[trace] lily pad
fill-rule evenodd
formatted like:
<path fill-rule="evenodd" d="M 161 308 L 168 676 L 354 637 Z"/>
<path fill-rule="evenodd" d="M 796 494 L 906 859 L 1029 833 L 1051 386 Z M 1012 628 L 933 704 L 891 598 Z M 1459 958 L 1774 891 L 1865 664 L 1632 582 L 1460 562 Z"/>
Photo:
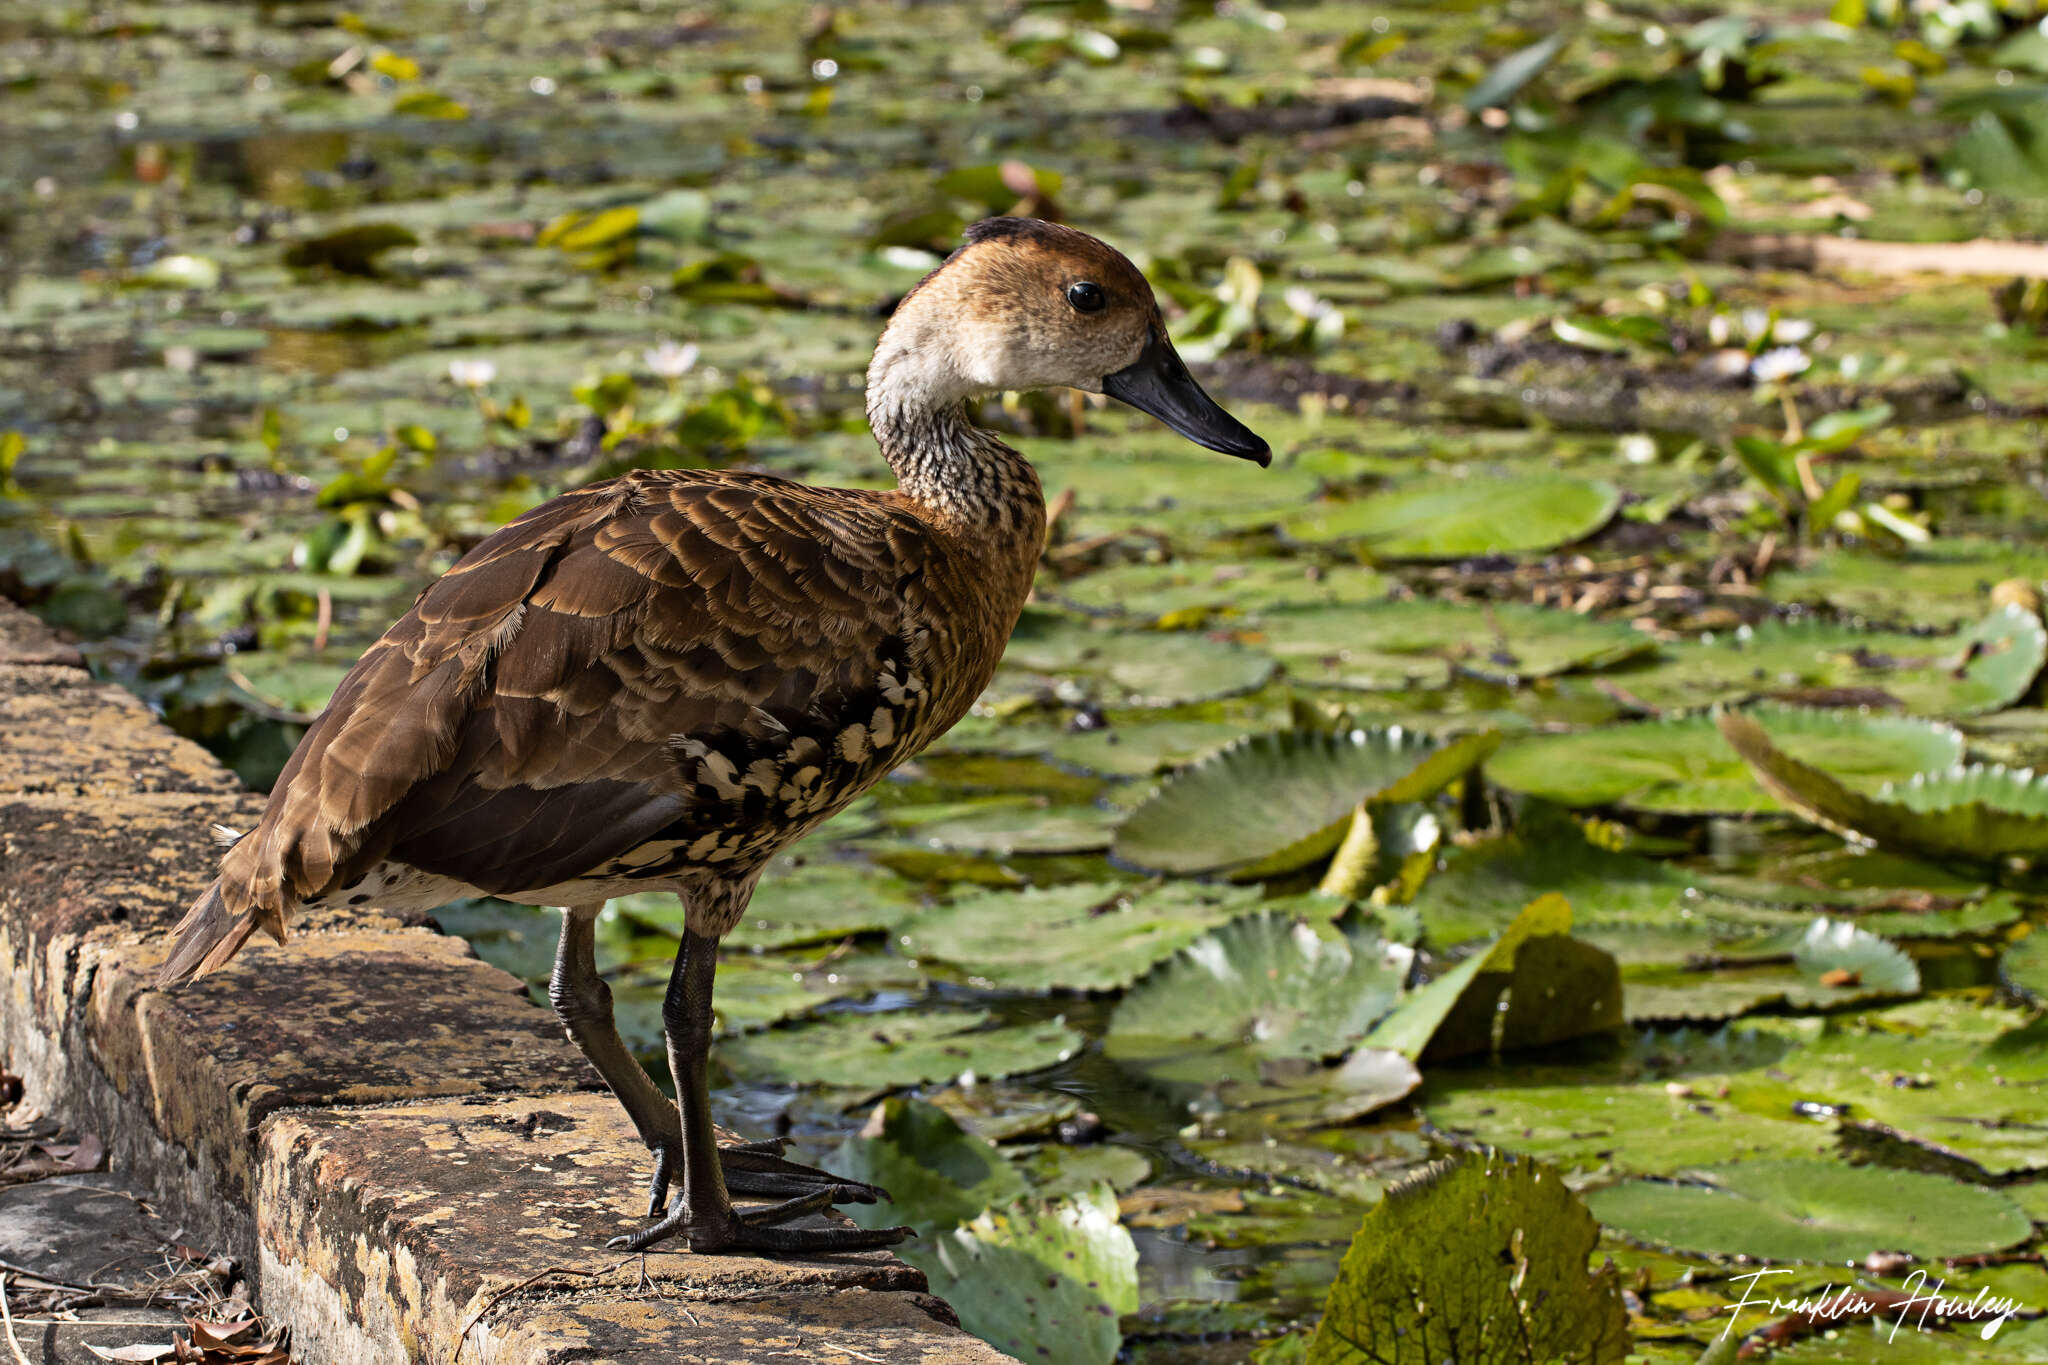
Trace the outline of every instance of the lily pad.
<path fill-rule="evenodd" d="M 1113 884 L 1083 883 L 1015 892 L 995 892 L 971 896 L 922 912 L 899 927 L 898 945 L 905 954 L 952 963 L 998 989 L 1109 991 L 1131 983 L 1149 969 L 1213 928 L 1257 908 L 1255 890 L 1175 884 L 1142 888 Z"/>
<path fill-rule="evenodd" d="M 1110 1365 L 1121 1346 L 1120 1316 L 1138 1309 L 1136 1246 L 1119 1222 L 1116 1197 L 1105 1184 L 1084 1194 L 1044 1204 L 1025 1202 L 985 1214 L 949 1232 L 906 1242 L 897 1253 L 928 1276 L 931 1290 L 955 1309 L 964 1328 L 1009 1355 L 1083 1365 Z"/>
<path fill-rule="evenodd" d="M 2048 556 L 2037 545 L 1943 535 L 1897 556 L 1866 549 L 1837 548 L 1821 551 L 1801 566 L 1774 570 L 1767 582 L 1778 600 L 1820 602 L 1846 614 L 1882 621 L 1905 619 L 1914 623 L 1947 626 L 1977 618 L 1993 585 L 2009 579 L 2048 580 Z"/>
<path fill-rule="evenodd" d="M 2028 1240 L 2033 1223 L 2015 1204 L 1995 1191 L 1931 1174 L 1812 1160 L 1731 1162 L 1688 1171 L 1685 1183 L 1636 1179 L 1592 1193 L 1586 1201 L 1594 1214 L 1611 1230 L 1635 1240 L 1692 1253 L 1745 1256 L 1762 1261 L 1857 1262 L 1876 1251 L 1903 1251 L 1925 1260 L 1988 1254 Z"/>
<path fill-rule="evenodd" d="M 2048 932 L 2037 927 L 2006 950 L 2002 957 L 2000 966 L 2007 979 L 2039 1000 L 2048 998 Z"/>
<path fill-rule="evenodd" d="M 1172 776 L 1119 826 L 1113 850 L 1117 859 L 1137 866 L 1184 874 L 1229 870 L 1242 878 L 1270 876 L 1312 865 L 1336 849 L 1357 806 L 1423 800 L 1483 759 L 1499 741 L 1493 732 L 1465 737 L 1443 747 L 1426 735 L 1393 727 L 1337 733 L 1288 731 L 1246 738 Z"/>
<path fill-rule="evenodd" d="M 1508 478 L 1492 477 L 1438 478 L 1340 503 L 1322 503 L 1281 523 L 1285 535 L 1306 542 L 1359 541 L 1368 552 L 1382 559 L 1453 559 L 1544 551 L 1582 539 L 1606 525 L 1620 504 L 1620 492 L 1610 483 L 1560 474 L 1539 474 Z"/>
<path fill-rule="evenodd" d="M 1376 571 L 1358 566 L 1329 567 L 1300 560 L 1229 562 L 1178 560 L 1163 565 L 1123 565 L 1096 572 L 1049 589 L 1052 596 L 1090 610 L 1109 611 L 1155 624 L 1183 629 L 1248 612 L 1284 606 L 1365 605 L 1385 598 L 1394 581 Z"/>
<path fill-rule="evenodd" d="M 978 1077 L 971 1085 L 956 1085 L 930 1091 L 927 1097 L 934 1106 L 943 1109 L 968 1132 L 994 1143 L 1046 1135 L 1081 1112 L 1079 1101 L 1066 1094 L 1018 1083 L 992 1082 Z"/>
<path fill-rule="evenodd" d="M 1270 678 L 1278 666 L 1270 656 L 1231 641 L 1183 631 L 1113 631 L 1077 618 L 1033 609 L 1021 619 L 1004 654 L 1004 668 L 1090 679 L 1107 702 L 1131 707 L 1163 707 L 1225 698 L 1257 689 Z"/>
<path fill-rule="evenodd" d="M 1317 1190 L 1364 1206 L 1378 1201 L 1387 1184 L 1431 1155 L 1429 1145 L 1419 1135 L 1399 1129 L 1344 1128 L 1277 1138 L 1201 1138 L 1190 1141 L 1187 1147 L 1207 1166 L 1229 1173 L 1250 1172 L 1280 1183 Z"/>
<path fill-rule="evenodd" d="M 913 835 L 919 842 L 936 849 L 981 853 L 1004 857 L 1016 854 L 1086 853 L 1109 848 L 1121 817 L 1119 812 L 1091 806 L 1043 806 L 1027 803 L 991 803 L 977 812 L 917 826 Z"/>
<path fill-rule="evenodd" d="M 1490 1151 L 1453 1157 L 1393 1186 L 1363 1220 L 1338 1272 L 1308 1354 L 1309 1365 L 1436 1365 L 1444 1360 L 1537 1365 L 1566 1360 L 1591 1365 L 1619 1365 L 1629 1354 L 1628 1316 L 1613 1262 L 1590 1274 L 1586 1268 L 1601 1231 L 1593 1216 L 1556 1171 L 1527 1158 Z"/>
<path fill-rule="evenodd" d="M 1850 923 L 1822 917 L 1790 941 L 1790 964 L 1711 969 L 1631 971 L 1625 977 L 1625 1006 L 1628 1020 L 1706 1020 L 1730 1018 L 1767 1004 L 1787 1004 L 1802 1008 L 1824 1008 L 1881 997 L 1905 997 L 1920 993 L 1921 977 L 1913 958 L 1880 937 Z M 1769 953 L 1774 945 L 1769 938 L 1750 944 L 1752 953 Z"/>
<path fill-rule="evenodd" d="M 1611 954 L 1571 938 L 1572 910 L 1566 899 L 1553 893 L 1532 901 L 1485 952 L 1477 953 L 1409 996 L 1366 1037 L 1366 1046 L 1389 1049 L 1415 1061 L 1432 1061 L 1480 1053 L 1538 1047 L 1571 1038 L 1614 1031 L 1622 1023 L 1622 993 L 1618 967 Z"/>
<path fill-rule="evenodd" d="M 2048 782 L 2027 771 L 1984 765 L 1957 767 L 1941 773 L 1917 775 L 1903 783 L 1887 783 L 1873 796 L 1860 796 L 1828 773 L 1799 761 L 1777 748 L 1763 729 L 1740 715 L 1723 715 L 1718 721 L 1722 734 L 1756 771 L 1759 781 L 1783 803 L 1807 819 L 1843 835 L 1931 856 L 1982 860 L 2048 855 Z"/>
<path fill-rule="evenodd" d="M 1572 1061 L 1531 1060 L 1512 1069 L 1436 1068 L 1415 1100 L 1432 1124 L 1482 1142 L 1507 1143 L 1582 1171 L 1672 1175 L 1698 1164 L 1789 1156 L 1832 1157 L 1843 1134 L 1853 1129 L 1926 1149 L 1937 1161 L 1967 1162 L 1993 1175 L 2048 1168 L 2038 1129 L 2048 1122 L 2048 1093 L 2029 1058 L 2003 1058 L 1992 1045 L 2028 1022 L 2029 1015 L 1970 999 L 1932 997 L 1862 1013 L 1812 1018 L 1758 1016 L 1709 1032 L 1685 1029 L 1638 1032 L 1615 1054 Z"/>
<path fill-rule="evenodd" d="M 721 1045 L 717 1056 L 735 1074 L 755 1082 L 835 1085 L 874 1092 L 950 1079 L 968 1071 L 991 1078 L 1043 1069 L 1067 1060 L 1083 1047 L 1084 1039 L 1061 1020 L 990 1028 L 986 1010 L 942 1009 L 916 1014 L 837 1013 L 809 1023 L 744 1036 Z"/>
<path fill-rule="evenodd" d="M 1344 1052 L 1397 1003 L 1412 961 L 1412 951 L 1402 946 L 1263 913 L 1219 929 L 1162 966 L 1125 996 L 1112 1015 L 1104 1049 L 1113 1058 L 1178 1079 L 1201 1081 L 1220 1076 L 1222 1054 L 1266 1059 L 1330 1057 Z"/>
<path fill-rule="evenodd" d="M 1951 636 L 1918 635 L 1897 631 L 1867 631 L 1834 623 L 1773 621 L 1718 636 L 1664 646 L 1656 666 L 1619 674 L 1617 684 L 1645 704 L 1663 710 L 1692 710 L 1759 697 L 1799 702 L 1820 696 L 1852 698 L 1860 704 L 1895 705 L 1913 714 L 1959 716 L 1994 711 L 2024 696 L 2048 655 L 2048 630 L 2030 613 L 2011 606 L 1999 608 L 1967 630 Z"/>
<path fill-rule="evenodd" d="M 1655 651 L 1655 641 L 1627 625 L 1519 603 L 1472 604 L 1406 600 L 1367 607 L 1332 607 L 1272 611 L 1261 616 L 1251 637 L 1286 664 L 1290 676 L 1305 683 L 1365 690 L 1386 690 L 1443 685 L 1453 672 L 1507 682 L 1529 681 L 1572 672 L 1604 669 Z"/>
<path fill-rule="evenodd" d="M 1227 1109 L 1214 1120 L 1219 1130 L 1231 1134 L 1258 1133 L 1269 1136 L 1273 1129 L 1289 1131 L 1347 1124 L 1408 1097 L 1421 1083 L 1421 1076 L 1410 1058 L 1384 1048 L 1358 1047 L 1333 1067 L 1302 1058 L 1262 1062 L 1253 1069 L 1241 1057 L 1219 1056 L 1209 1089 Z M 1153 1074 L 1171 1078 L 1176 1068 L 1168 1063 Z"/>
<path fill-rule="evenodd" d="M 1118 646 L 1101 651 L 1099 662 L 1121 705 L 1139 707 L 1166 707 L 1233 696 L 1256 690 L 1271 678 L 1279 666 L 1272 657 L 1241 645 L 1185 632 L 1164 632 L 1145 637 L 1118 636 Z"/>
<path fill-rule="evenodd" d="M 865 1228 L 911 1225 L 922 1237 L 971 1219 L 990 1208 L 1008 1205 L 1026 1194 L 1026 1180 L 992 1143 L 967 1133 L 945 1111 L 917 1100 L 890 1098 L 878 1104 L 860 1130 L 846 1139 L 827 1161 L 826 1168 L 839 1175 L 885 1188 L 891 1198 L 871 1205 L 847 1205 L 846 1212 Z"/>
<path fill-rule="evenodd" d="M 1728 750 L 1711 716 L 1694 717 L 1513 739 L 1487 765 L 1488 778 L 1506 788 L 1572 806 L 1609 805 L 1663 814 L 1757 813 L 1781 809 L 1751 776 L 1748 766 Z M 1963 737 L 1950 726 L 1869 712 L 1766 706 L 1743 713 L 1766 730 L 1786 753 L 1835 773 L 1856 790 L 1952 766 L 1963 757 Z"/>
<path fill-rule="evenodd" d="M 1051 739 L 1045 751 L 1054 761 L 1087 771 L 1117 776 L 1144 777 L 1205 757 L 1237 737 L 1231 728 L 1210 721 L 1133 721 L 1120 719 L 1100 728 L 1075 732 L 1063 732 Z"/>
<path fill-rule="evenodd" d="M 887 871 L 864 862 L 818 858 L 777 858 L 762 877 L 740 923 L 724 941 L 730 946 L 761 949 L 794 946 L 889 929 L 911 913 L 918 904 L 917 887 Z M 684 912 L 673 895 L 645 893 L 620 898 L 613 904 L 635 920 L 679 935 Z"/>
<path fill-rule="evenodd" d="M 1423 886 L 1413 902 L 1430 943 L 1442 949 L 1503 932 L 1521 907 L 1545 893 L 1560 893 L 1573 907 L 1573 924 L 1582 935 L 1610 926 L 1684 933 L 1688 947 L 1677 956 L 1804 922 L 1806 917 L 1763 905 L 1746 904 L 1708 894 L 1709 879 L 1642 856 L 1594 846 L 1578 826 L 1560 815 L 1530 812 L 1513 832 L 1447 849 L 1441 866 Z"/>
<path fill-rule="evenodd" d="M 1101 1184 L 1120 1191 L 1141 1185 L 1152 1175 L 1153 1161 L 1132 1147 L 1109 1143 L 1097 1143 L 1085 1146 L 1046 1144 L 1016 1159 L 1015 1164 L 1030 1182 L 1033 1193 L 1041 1199 L 1083 1193 Z"/>

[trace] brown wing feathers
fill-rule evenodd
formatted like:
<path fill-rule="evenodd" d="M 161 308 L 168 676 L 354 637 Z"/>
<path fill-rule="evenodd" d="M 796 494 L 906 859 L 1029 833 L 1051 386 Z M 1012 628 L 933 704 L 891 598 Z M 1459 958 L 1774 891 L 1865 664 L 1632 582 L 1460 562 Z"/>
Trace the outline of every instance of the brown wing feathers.
<path fill-rule="evenodd" d="M 742 855 L 731 822 L 778 803 L 792 813 L 817 807 L 827 770 L 882 762 L 912 675 L 905 595 L 926 559 L 925 528 L 881 497 L 815 490 L 764 476 L 686 472 L 635 474 L 546 503 L 487 539 L 426 591 L 347 676 L 281 776 L 261 823 L 224 857 L 219 882 L 189 911 L 161 980 L 180 980 L 225 961 L 256 926 L 282 939 L 288 909 L 350 885 L 385 857 L 507 893 L 556 885 L 660 836 L 687 841 L 699 857 Z M 858 752 L 828 753 L 849 721 L 866 717 Z"/>

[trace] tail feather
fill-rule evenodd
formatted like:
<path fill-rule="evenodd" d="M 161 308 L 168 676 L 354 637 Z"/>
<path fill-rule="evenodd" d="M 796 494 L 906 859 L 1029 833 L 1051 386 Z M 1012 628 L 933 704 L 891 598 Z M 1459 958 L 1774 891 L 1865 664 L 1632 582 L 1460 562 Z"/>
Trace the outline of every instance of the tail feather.
<path fill-rule="evenodd" d="M 237 916 L 228 909 L 218 879 L 191 907 L 176 928 L 177 940 L 170 956 L 160 968 L 154 983 L 160 988 L 179 986 L 224 964 L 240 950 L 257 927 L 264 927 L 282 942 L 278 928 L 263 922 L 271 917 L 255 906 Z"/>

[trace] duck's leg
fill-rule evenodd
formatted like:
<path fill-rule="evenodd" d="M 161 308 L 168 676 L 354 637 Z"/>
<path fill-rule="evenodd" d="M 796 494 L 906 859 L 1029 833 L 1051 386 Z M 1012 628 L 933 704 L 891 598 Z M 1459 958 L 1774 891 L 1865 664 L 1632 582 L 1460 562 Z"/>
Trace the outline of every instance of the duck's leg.
<path fill-rule="evenodd" d="M 740 1211 L 733 1208 L 728 1190 L 738 1172 L 721 1160 L 710 1111 L 707 1065 L 712 1035 L 712 989 L 716 963 L 716 940 L 686 930 L 663 1005 L 664 1032 L 677 1089 L 681 1126 L 676 1175 L 682 1189 L 663 1217 L 641 1232 L 612 1240 L 612 1246 L 640 1251 L 680 1233 L 692 1251 L 752 1250 L 787 1253 L 820 1253 L 876 1247 L 900 1242 L 910 1231 L 901 1227 L 871 1230 L 854 1227 L 796 1228 L 784 1224 L 837 1203 L 871 1201 L 879 1191 L 855 1182 L 839 1182 L 824 1173 L 767 1158 L 805 1176 L 809 1187 L 776 1204 Z"/>
<path fill-rule="evenodd" d="M 601 904 L 563 908 L 563 925 L 549 985 L 550 1002 L 570 1037 L 589 1060 L 626 1111 L 640 1137 L 657 1157 L 649 1217 L 659 1213 L 667 1182 L 667 1158 L 680 1145 L 680 1126 L 676 1107 L 663 1096 L 616 1031 L 611 991 L 597 971 L 594 956 L 594 926 Z"/>
<path fill-rule="evenodd" d="M 647 1215 L 651 1220 L 662 1215 L 674 1173 L 679 1169 L 683 1140 L 678 1109 L 660 1091 L 619 1035 L 614 1017 L 611 991 L 595 968 L 594 923 L 602 904 L 566 908 L 549 990 L 550 1000 L 565 1029 L 615 1095 L 655 1158 Z M 718 1149 L 728 1191 L 751 1195 L 786 1198 L 831 1191 L 836 1202 L 873 1202 L 883 1195 L 879 1190 L 782 1159 L 779 1139 Z"/>

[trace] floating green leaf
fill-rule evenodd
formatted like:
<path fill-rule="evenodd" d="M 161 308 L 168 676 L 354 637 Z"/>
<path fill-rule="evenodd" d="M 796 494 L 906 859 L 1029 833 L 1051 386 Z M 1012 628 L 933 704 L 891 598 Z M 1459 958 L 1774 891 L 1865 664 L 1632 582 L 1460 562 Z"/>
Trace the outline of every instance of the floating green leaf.
<path fill-rule="evenodd" d="M 1150 1176 L 1154 1165 L 1148 1157 L 1131 1147 L 1108 1143 L 1077 1146 L 1049 1143 L 1016 1158 L 1016 1165 L 1030 1182 L 1033 1194 L 1042 1199 L 1083 1193 L 1098 1185 L 1107 1185 L 1119 1191 L 1143 1184 Z"/>
<path fill-rule="evenodd" d="M 1599 1225 L 1557 1171 L 1525 1158 L 1492 1151 L 1442 1161 L 1393 1186 L 1365 1217 L 1341 1265 L 1308 1354 L 1309 1365 L 1439 1365 L 1447 1360 L 1485 1365 L 1544 1365 L 1565 1360 L 1590 1365 L 1620 1365 L 1630 1351 L 1627 1316 L 1613 1262 L 1590 1274 L 1586 1268 L 1599 1236 Z"/>
<path fill-rule="evenodd" d="M 1004 659 L 1005 667 L 1086 677 L 1094 681 L 1106 702 L 1135 707 L 1171 706 L 1228 697 L 1258 688 L 1272 676 L 1277 665 L 1269 655 L 1236 643 L 1187 632 L 1122 632 L 1103 629 L 1076 618 L 1035 611 L 1027 614 L 1011 637 Z"/>
<path fill-rule="evenodd" d="M 1786 932 L 1754 938 L 1744 947 L 1750 956 L 1776 956 L 1789 949 L 1790 964 L 1710 968 L 1633 970 L 1625 974 L 1625 1006 L 1628 1020 L 1707 1020 L 1733 1017 L 1768 1004 L 1787 1004 L 1803 1008 L 1824 1008 L 1880 997 L 1914 996 L 1921 990 L 1920 973 L 1912 958 L 1891 943 L 1846 921 L 1819 918 L 1797 934 Z"/>
<path fill-rule="evenodd" d="M 1257 896 L 1253 890 L 1174 884 L 1144 888 L 1092 882 L 1016 892 L 994 892 L 970 896 L 920 913 L 899 927 L 897 943 L 905 954 L 949 962 L 1002 990 L 1110 990 L 1126 985 L 1209 930 L 1256 908 Z"/>
<path fill-rule="evenodd" d="M 1001 857 L 1022 854 L 1086 853 L 1110 847 L 1121 817 L 1118 812 L 1092 806 L 1044 806 L 1028 803 L 991 803 L 979 810 L 952 818 L 917 825 L 912 834 L 922 844 L 937 849 L 983 853 Z"/>
<path fill-rule="evenodd" d="M 1275 875 L 1315 864 L 1336 848 L 1357 806 L 1423 800 L 1485 758 L 1499 739 L 1493 732 L 1461 738 L 1443 747 L 1426 735 L 1394 727 L 1338 733 L 1291 731 L 1248 737 L 1173 775 L 1117 828 L 1114 856 L 1136 866 L 1183 874 L 1229 870 L 1242 877 Z"/>
<path fill-rule="evenodd" d="M 1253 637 L 1286 665 L 1290 677 L 1312 684 L 1373 690 L 1442 685 L 1453 673 L 1512 682 L 1607 668 L 1655 651 L 1655 641 L 1626 625 L 1519 603 L 1465 604 L 1436 601 L 1402 601 L 1369 606 L 1276 610 L 1259 617 Z"/>
<path fill-rule="evenodd" d="M 1405 947 L 1269 913 L 1239 920 L 1191 946 L 1128 992 L 1112 1015 L 1104 1050 L 1113 1058 L 1180 1078 L 1199 1081 L 1221 1075 L 1223 1053 L 1271 1059 L 1332 1057 L 1345 1051 L 1397 1003 L 1414 954 Z"/>
<path fill-rule="evenodd" d="M 1137 1311 L 1137 1252 L 1129 1233 L 1119 1224 L 1116 1197 L 1106 1185 L 1085 1194 L 1044 1204 L 1022 1203 L 985 1214 L 951 1231 L 904 1243 L 898 1255 L 927 1274 L 931 1289 L 958 1312 L 963 1327 L 1009 1355 L 1083 1365 L 1111 1365 L 1121 1345 L 1120 1316 Z"/>
<path fill-rule="evenodd" d="M 2037 927 L 2008 948 L 2001 959 L 2001 969 L 2009 980 L 2039 1000 L 2048 999 L 2048 933 Z"/>
<path fill-rule="evenodd" d="M 1724 714 L 1718 723 L 1725 738 L 1754 767 L 1760 781 L 1780 800 L 1807 819 L 1842 834 L 1933 856 L 1984 860 L 2048 855 L 2048 782 L 2027 771 L 1978 764 L 1887 784 L 1870 798 L 1851 791 L 1830 774 L 1796 760 L 1777 748 L 1763 729 L 1744 717 Z"/>
<path fill-rule="evenodd" d="M 2048 1167 L 2037 1129 L 2048 1122 L 2048 1090 L 2031 1055 L 2004 1057 L 1993 1044 L 2030 1020 L 2027 1014 L 1969 999 L 1933 997 L 1863 1013 L 1811 1018 L 1755 1016 L 1716 1031 L 1653 1029 L 1634 1034 L 1620 1051 L 1574 1060 L 1530 1059 L 1513 1068 L 1433 1068 L 1415 1102 L 1433 1125 L 1478 1141 L 1506 1143 L 1580 1171 L 1672 1175 L 1694 1165 L 1785 1156 L 1834 1157 L 1845 1134 L 1920 1147 L 1942 1163 L 1969 1162 L 1992 1174 Z"/>
<path fill-rule="evenodd" d="M 1163 565 L 1131 564 L 1105 569 L 1050 589 L 1053 596 L 1089 610 L 1108 611 L 1178 628 L 1197 626 L 1214 617 L 1235 617 L 1248 612 L 1286 606 L 1302 607 L 1370 604 L 1385 599 L 1394 581 L 1373 570 L 1356 566 L 1328 567 L 1291 560 L 1214 563 L 1206 560 L 1178 560 Z"/>
<path fill-rule="evenodd" d="M 864 1228 L 910 1225 L 923 1237 L 974 1218 L 989 1209 L 1008 1205 L 1026 1194 L 1026 1180 L 992 1143 L 964 1131 L 947 1112 L 917 1100 L 890 1098 L 877 1105 L 860 1131 L 848 1137 L 826 1162 L 826 1168 L 839 1175 L 887 1189 L 890 1199 L 871 1205 L 848 1205 L 846 1211 Z"/>
<path fill-rule="evenodd" d="M 1540 1046 L 1566 1039 L 1612 1031 L 1622 1023 L 1621 981 L 1615 959 L 1602 950 L 1571 938 L 1572 910 L 1565 898 L 1549 893 L 1529 903 L 1486 952 L 1476 953 L 1411 995 L 1365 1039 L 1367 1046 L 1389 1049 L 1418 1062 Z"/>
<path fill-rule="evenodd" d="M 1231 696 L 1254 690 L 1271 678 L 1279 665 L 1270 656 L 1234 643 L 1178 631 L 1143 637 L 1119 637 L 1118 648 L 1103 651 L 1099 661 L 1107 680 L 1119 690 L 1116 699 L 1122 705 L 1142 707 L 1170 706 Z"/>
<path fill-rule="evenodd" d="M 1509 789 L 1572 806 L 1610 805 L 1663 814 L 1756 813 L 1780 809 L 1723 741 L 1712 717 L 1704 716 L 1606 727 L 1560 735 L 1519 737 L 1508 742 L 1487 765 L 1488 778 Z M 1952 766 L 1963 757 L 1963 737 L 1951 727 L 1869 712 L 1766 706 L 1743 713 L 1766 729 L 1785 752 L 1837 774 L 1857 789 Z"/>
<path fill-rule="evenodd" d="M 779 858 L 772 862 L 753 894 L 742 919 L 725 941 L 730 945 L 755 949 L 793 946 L 889 929 L 913 911 L 919 901 L 916 887 L 887 871 L 866 863 L 816 857 L 803 859 Z M 680 935 L 684 912 L 676 896 L 644 892 L 615 901 L 621 912 L 652 926 Z"/>
<path fill-rule="evenodd" d="M 954 1078 L 968 1071 L 988 1079 L 1042 1069 L 1070 1058 L 1085 1041 L 1061 1020 L 984 1029 L 990 1015 L 981 1010 L 943 1009 L 917 1014 L 836 1013 L 815 1021 L 744 1036 L 721 1045 L 717 1056 L 731 1071 L 750 1080 L 774 1083 L 819 1083 L 878 1091 Z"/>
<path fill-rule="evenodd" d="M 2032 1236 L 2032 1221 L 2007 1198 L 1991 1190 L 1932 1174 L 1813 1160 L 1733 1162 L 1686 1171 L 1686 1182 L 1634 1180 L 1591 1193 L 1586 1203 L 1605 1226 L 1625 1237 L 1686 1252 L 1745 1256 L 1762 1261 L 1859 1262 L 1875 1251 L 1902 1251 L 1927 1259 L 1982 1255 L 2016 1245 Z"/>
<path fill-rule="evenodd" d="M 1620 504 L 1620 492 L 1610 483 L 1557 474 L 1539 474 L 1516 478 L 1472 477 L 1443 479 L 1366 496 L 1352 502 L 1323 504 L 1285 520 L 1281 529 L 1293 539 L 1310 542 L 1357 541 L 1374 556 L 1386 559 L 1453 559 L 1548 550 L 1585 538 L 1608 522 Z"/>
<path fill-rule="evenodd" d="M 1791 701 L 1844 700 L 1860 705 L 1895 706 L 1920 715 L 1968 715 L 2008 706 L 2025 694 L 2048 655 L 2048 635 L 2038 617 L 2016 607 L 2001 607 L 1967 630 L 1949 637 L 1868 631 L 1822 622 L 1771 622 L 1725 634 L 1663 647 L 1658 664 L 1618 675 L 1617 684 L 1648 705 L 1667 710 L 1686 710 L 1762 697 Z"/>

